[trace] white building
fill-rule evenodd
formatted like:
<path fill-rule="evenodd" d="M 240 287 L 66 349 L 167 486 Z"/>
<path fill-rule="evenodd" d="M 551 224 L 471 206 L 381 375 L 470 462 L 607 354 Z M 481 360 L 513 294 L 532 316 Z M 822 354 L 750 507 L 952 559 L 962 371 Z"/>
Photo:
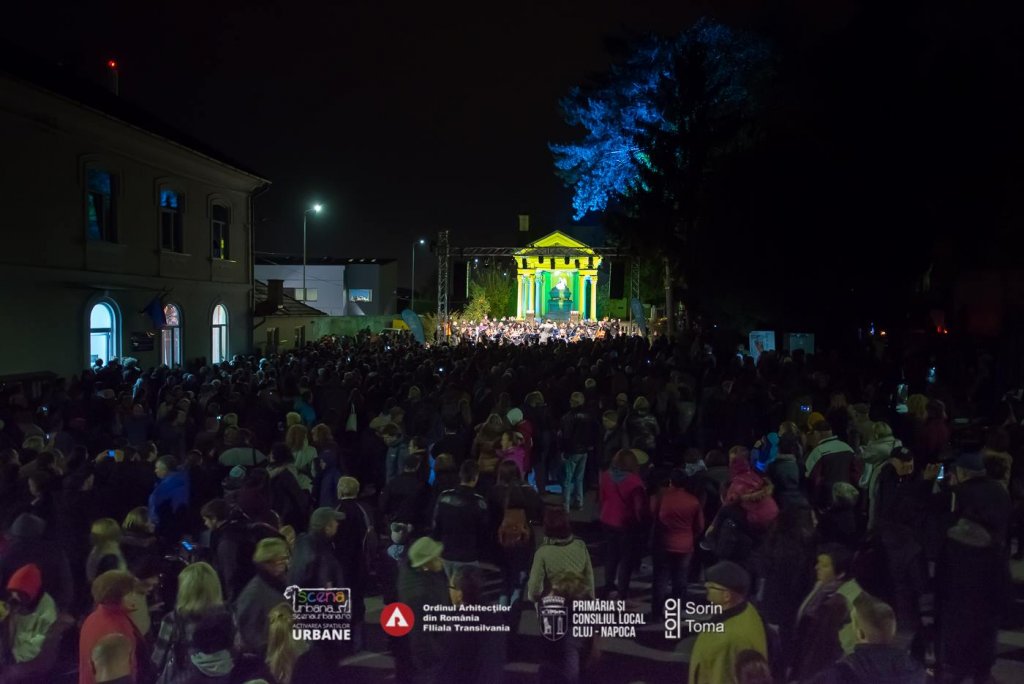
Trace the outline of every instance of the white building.
<path fill-rule="evenodd" d="M 62 375 L 78 372 L 98 358 L 133 356 L 145 367 L 163 362 L 173 366 L 200 357 L 213 363 L 250 349 L 252 320 L 252 197 L 269 183 L 175 133 L 105 90 L 68 79 L 57 70 L 9 63 L 0 64 L 0 147 L 3 151 L 0 270 L 0 320 L 5 332 L 0 343 L 0 375 L 52 370 Z M 167 326 L 158 328 L 144 309 L 162 293 Z"/>

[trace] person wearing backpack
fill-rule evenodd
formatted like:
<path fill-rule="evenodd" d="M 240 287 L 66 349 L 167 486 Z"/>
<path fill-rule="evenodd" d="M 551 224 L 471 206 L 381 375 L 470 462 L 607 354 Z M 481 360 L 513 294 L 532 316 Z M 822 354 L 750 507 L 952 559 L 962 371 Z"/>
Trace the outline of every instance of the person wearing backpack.
<path fill-rule="evenodd" d="M 503 573 L 503 590 L 500 602 L 504 605 L 514 605 L 523 591 L 534 543 L 531 525 L 539 523 L 543 516 L 544 504 L 536 490 L 523 481 L 520 469 L 515 461 L 507 459 L 499 465 L 497 485 L 487 494 L 492 529 L 494 529 Z"/>
<path fill-rule="evenodd" d="M 157 684 L 170 684 L 184 677 L 191 669 L 191 657 L 193 653 L 193 638 L 196 627 L 212 615 L 226 618 L 225 622 L 233 633 L 233 623 L 223 600 L 220 581 L 214 568 L 204 561 L 186 566 L 178 576 L 178 593 L 174 611 L 166 615 L 161 622 L 156 643 L 153 649 L 151 661 L 155 672 L 159 673 Z"/>

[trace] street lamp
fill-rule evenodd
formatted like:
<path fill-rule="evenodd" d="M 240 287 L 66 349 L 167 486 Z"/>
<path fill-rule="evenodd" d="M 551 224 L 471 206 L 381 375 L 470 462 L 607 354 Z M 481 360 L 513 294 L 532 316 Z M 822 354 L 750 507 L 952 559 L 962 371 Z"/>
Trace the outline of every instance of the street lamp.
<path fill-rule="evenodd" d="M 308 301 L 306 285 L 307 247 L 307 218 L 310 213 L 314 213 L 318 214 L 323 208 L 321 204 L 317 203 L 310 208 L 304 211 L 303 222 L 303 259 L 302 282 L 302 301 Z"/>
<path fill-rule="evenodd" d="M 415 270 L 416 250 L 417 246 L 421 246 L 426 244 L 426 239 L 421 238 L 413 243 L 412 250 L 411 286 L 410 291 L 410 309 L 415 313 L 414 303 L 415 305 Z"/>

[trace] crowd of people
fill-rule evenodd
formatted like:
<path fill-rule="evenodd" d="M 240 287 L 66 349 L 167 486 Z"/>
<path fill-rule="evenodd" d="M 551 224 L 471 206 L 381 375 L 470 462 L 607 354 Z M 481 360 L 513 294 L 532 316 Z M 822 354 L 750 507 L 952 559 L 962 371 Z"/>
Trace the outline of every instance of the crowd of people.
<path fill-rule="evenodd" d="M 476 343 L 487 342 L 516 345 L 533 344 L 546 344 L 552 341 L 576 342 L 614 337 L 627 334 L 636 327 L 616 319 L 594 320 L 555 320 L 538 318 L 530 319 L 503 318 L 498 319 L 485 318 L 479 321 L 454 320 L 451 324 L 451 335 L 455 340 Z"/>
<path fill-rule="evenodd" d="M 422 630 L 390 641 L 399 682 L 499 681 L 525 606 L 545 598 L 641 600 L 637 579 L 650 556 L 652 618 L 661 619 L 668 598 L 715 605 L 719 614 L 688 623 L 697 636 L 689 663 L 689 682 L 923 682 L 929 672 L 944 682 L 987 681 L 995 659 L 997 631 L 1010 598 L 1010 554 L 1020 555 L 1024 472 L 1018 404 L 1004 401 L 988 430 L 965 440 L 953 434 L 949 409 L 968 405 L 940 376 L 903 377 L 900 364 L 872 353 L 847 358 L 766 352 L 758 358 L 712 354 L 702 340 L 655 341 L 615 334 L 547 345 L 460 342 L 423 348 L 404 338 L 329 338 L 272 357 L 238 356 L 224 364 L 142 370 L 134 360 L 112 361 L 32 392 L 17 382 L 0 389 L 0 518 L 6 533 L 0 545 L 0 683 L 48 680 L 70 650 L 81 682 L 313 682 L 336 678 L 344 659 L 368 646 L 365 598 L 375 595 L 412 606 L 419 626 L 424 605 L 497 603 L 509 608 L 483 617 L 510 630 L 453 635 Z M 350 588 L 352 641 L 296 640 L 286 586 Z M 600 639 L 569 636 L 536 648 L 541 682 L 578 682 L 599 672 Z M 486 596 L 487 574 L 500 573 L 500 596 Z M 446 657 L 457 638 L 460 658 Z M 580 537 L 594 526 L 597 540 Z"/>

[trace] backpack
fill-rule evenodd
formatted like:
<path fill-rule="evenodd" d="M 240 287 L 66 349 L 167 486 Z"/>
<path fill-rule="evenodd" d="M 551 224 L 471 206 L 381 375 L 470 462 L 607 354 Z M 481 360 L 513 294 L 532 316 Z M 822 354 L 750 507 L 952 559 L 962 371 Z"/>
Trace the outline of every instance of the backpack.
<path fill-rule="evenodd" d="M 511 491 L 510 485 L 506 492 L 503 517 L 497 532 L 499 545 L 506 550 L 520 547 L 528 543 L 530 538 L 530 529 L 525 508 L 509 508 L 509 502 Z"/>

